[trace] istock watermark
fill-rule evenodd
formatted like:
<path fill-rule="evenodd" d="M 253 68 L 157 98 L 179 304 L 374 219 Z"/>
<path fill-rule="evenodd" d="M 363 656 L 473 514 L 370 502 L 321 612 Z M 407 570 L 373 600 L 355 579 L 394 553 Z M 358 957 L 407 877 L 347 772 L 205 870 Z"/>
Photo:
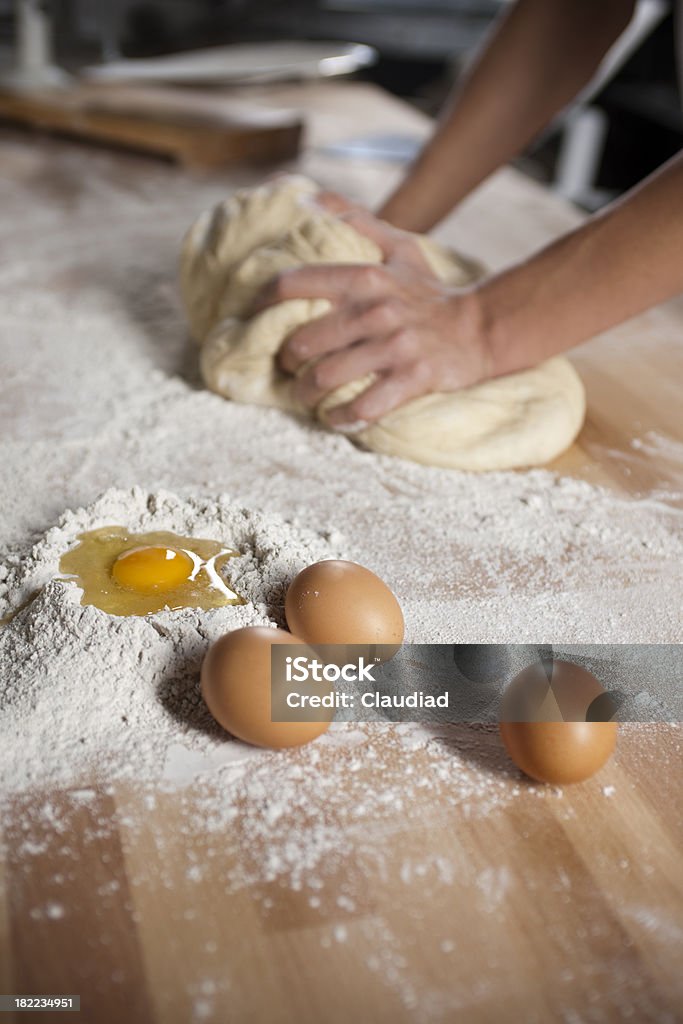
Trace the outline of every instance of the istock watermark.
<path fill-rule="evenodd" d="M 285 656 L 285 677 L 287 682 L 299 683 L 312 681 L 317 682 L 325 681 L 330 682 L 362 682 L 375 683 L 373 672 L 378 668 L 378 661 L 367 662 L 362 654 L 356 663 L 344 663 L 340 665 L 333 662 L 327 663 L 301 655 L 296 657 Z"/>
<path fill-rule="evenodd" d="M 486 645 L 406 644 L 401 646 L 273 644 L 271 659 L 271 716 L 273 721 L 316 721 L 322 709 L 331 709 L 339 721 L 367 721 L 480 722 L 550 720 L 579 721 L 683 721 L 683 647 L 679 645 L 536 645 L 520 644 Z"/>

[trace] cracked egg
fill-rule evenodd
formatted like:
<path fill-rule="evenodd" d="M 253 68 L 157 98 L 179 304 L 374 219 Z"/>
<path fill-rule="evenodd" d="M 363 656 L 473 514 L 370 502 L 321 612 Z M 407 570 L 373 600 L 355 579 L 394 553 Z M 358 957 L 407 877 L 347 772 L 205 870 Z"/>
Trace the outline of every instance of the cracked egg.
<path fill-rule="evenodd" d="M 110 614 L 121 616 L 143 615 L 164 609 L 196 608 L 209 609 L 244 603 L 242 598 L 229 587 L 221 575 L 221 568 L 238 553 L 218 541 L 184 537 L 165 531 L 135 534 L 120 526 L 107 526 L 80 534 L 77 545 L 63 555 L 60 561 L 60 571 L 83 590 L 81 605 L 93 605 Z"/>

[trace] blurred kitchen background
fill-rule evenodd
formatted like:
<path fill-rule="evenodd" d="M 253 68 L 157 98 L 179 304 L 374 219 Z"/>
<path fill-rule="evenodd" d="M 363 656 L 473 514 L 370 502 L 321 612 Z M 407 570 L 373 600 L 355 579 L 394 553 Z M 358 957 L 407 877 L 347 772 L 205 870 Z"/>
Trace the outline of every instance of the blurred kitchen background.
<path fill-rule="evenodd" d="M 21 17 L 37 13 L 49 22 L 55 63 L 66 70 L 129 59 L 145 59 L 217 46 L 292 41 L 318 41 L 329 45 L 329 56 L 354 54 L 359 58 L 335 69 L 376 83 L 430 114 L 436 114 L 457 78 L 504 5 L 506 0 L 299 0 L 53 0 L 47 4 L 34 0 L 0 0 L 0 75 L 16 61 Z M 594 209 L 635 183 L 681 147 L 683 136 L 682 101 L 676 69 L 672 4 L 666 0 L 640 0 L 633 22 L 616 47 L 595 84 L 552 127 L 520 156 L 516 165 L 587 209 Z M 349 43 L 365 44 L 370 50 L 348 48 Z M 396 161 L 409 156 L 398 147 Z"/>

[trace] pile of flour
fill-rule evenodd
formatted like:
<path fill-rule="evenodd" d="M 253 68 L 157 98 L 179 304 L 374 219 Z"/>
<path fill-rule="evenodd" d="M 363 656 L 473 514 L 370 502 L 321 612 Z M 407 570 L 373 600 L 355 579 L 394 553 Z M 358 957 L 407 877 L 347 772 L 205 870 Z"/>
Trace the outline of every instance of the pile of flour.
<path fill-rule="evenodd" d="M 0 723 L 3 739 L 0 755 L 0 792 L 7 793 L 47 783 L 53 786 L 74 784 L 88 773 L 97 777 L 155 777 L 162 773 L 168 749 L 180 739 L 191 747 L 207 749 L 224 744 L 225 734 L 214 724 L 201 699 L 198 684 L 199 666 L 209 644 L 226 632 L 246 625 L 284 625 L 283 606 L 286 586 L 304 565 L 338 554 L 341 537 L 318 534 L 273 515 L 240 507 L 226 496 L 183 499 L 164 491 L 150 495 L 137 488 L 131 491 L 109 490 L 89 507 L 69 512 L 27 552 L 10 558 L 0 570 L 0 615 L 10 617 L 0 634 Z M 81 532 L 107 525 L 122 525 L 134 532 L 169 530 L 184 536 L 215 539 L 241 553 L 224 568 L 230 585 L 247 603 L 205 611 L 191 608 L 139 616 L 118 617 L 79 603 L 83 593 L 74 581 L 59 580 L 59 560 Z"/>

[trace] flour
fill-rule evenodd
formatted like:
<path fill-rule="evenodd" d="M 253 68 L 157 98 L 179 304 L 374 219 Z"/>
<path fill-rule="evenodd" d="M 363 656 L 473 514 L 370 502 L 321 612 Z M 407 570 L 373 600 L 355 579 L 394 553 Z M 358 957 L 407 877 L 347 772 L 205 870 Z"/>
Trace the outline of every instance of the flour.
<path fill-rule="evenodd" d="M 0 617 L 40 592 L 0 633 L 0 799 L 14 905 L 37 913 L 46 943 L 93 899 L 86 935 L 103 955 L 124 914 L 131 929 L 145 915 L 144 898 L 164 905 L 163 927 L 195 944 L 193 963 L 175 946 L 172 963 L 183 962 L 182 988 L 193 997 L 183 1019 L 224 1020 L 245 980 L 210 912 L 189 931 L 200 906 L 215 908 L 218 918 L 246 905 L 312 935 L 325 970 L 337 971 L 321 951 L 373 950 L 347 962 L 355 972 L 367 971 L 419 1021 L 453 1020 L 506 1004 L 511 979 L 487 966 L 456 993 L 415 961 L 412 925 L 437 906 L 418 938 L 438 970 L 439 957 L 457 958 L 472 936 L 462 932 L 459 907 L 484 918 L 494 939 L 508 906 L 538 905 L 535 878 L 490 874 L 482 858 L 504 869 L 512 852 L 487 846 L 486 822 L 518 821 L 517 844 L 534 846 L 533 824 L 550 817 L 570 827 L 584 808 L 622 820 L 634 795 L 648 802 L 641 780 L 680 777 L 681 728 L 662 724 L 622 728 L 615 760 L 575 792 L 531 786 L 511 767 L 494 728 L 342 724 L 301 750 L 269 752 L 236 743 L 214 725 L 199 701 L 196 669 L 210 639 L 240 622 L 279 622 L 282 581 L 303 562 L 337 552 L 368 566 L 386 580 L 402 602 L 409 641 L 429 643 L 676 643 L 681 638 L 683 577 L 681 493 L 674 485 L 636 500 L 546 471 L 475 476 L 431 469 L 357 451 L 349 441 L 274 410 L 237 406 L 201 389 L 174 283 L 180 240 L 197 213 L 252 177 L 246 173 L 191 182 L 183 170 L 51 142 L 49 169 L 41 150 L 18 137 L 3 149 L 3 239 L 11 255 L 0 267 L 0 306 L 3 322 L 0 421 Z M 132 622 L 80 607 L 77 589 L 53 582 L 61 553 L 81 530 L 114 523 L 231 540 L 239 507 L 245 554 L 238 586 L 251 604 L 209 613 L 175 612 Z M 616 903 L 622 894 L 662 958 L 671 948 L 671 897 L 642 883 L 657 861 L 660 833 L 655 826 L 621 857 L 608 843 L 596 858 Z M 638 987 L 645 984 L 626 960 L 606 963 L 605 999 L 580 1018 L 603 1022 L 622 1016 L 609 999 L 617 989 L 637 1019 L 664 1019 Z M 660 441 L 647 433 L 623 458 L 623 467 L 648 465 L 647 482 L 662 456 Z M 577 990 L 593 992 L 598 964 L 588 944 L 585 958 L 570 961 Z M 485 203 L 465 216 L 499 246 L 494 220 L 511 212 Z M 558 914 L 553 922 L 555 946 L 574 950 L 573 918 Z M 109 861 L 96 881 L 83 877 L 82 864 L 102 861 L 122 845 L 126 870 Z M 107 965 L 114 985 L 139 984 L 119 958 Z M 470 860 L 464 844 L 471 831 L 481 836 L 483 855 Z M 570 857 L 560 868 L 587 892 L 580 866 Z M 401 907 L 401 919 L 373 911 L 376 890 L 384 907 Z M 488 259 L 465 236 L 447 239 Z M 168 976 L 155 975 L 150 988 L 164 992 Z M 367 178 L 365 167 L 348 178 L 360 186 Z M 601 465 L 604 450 L 594 441 L 590 452 Z M 665 812 L 676 822 L 681 815 L 672 800 Z M 386 188 L 385 166 L 371 180 Z M 560 996 L 569 1018 L 573 995 Z M 666 453 L 680 467 L 680 451 Z"/>
<path fill-rule="evenodd" d="M 6 615 L 20 609 L 0 633 L 2 751 L 0 755 L 0 791 L 5 794 L 37 785 L 75 785 L 89 773 L 106 778 L 158 776 L 181 738 L 200 763 L 216 748 L 224 745 L 222 731 L 213 723 L 198 693 L 198 670 L 209 643 L 228 631 L 247 625 L 284 625 L 283 604 L 286 587 L 299 570 L 313 561 L 339 553 L 339 536 L 332 540 L 268 514 L 241 508 L 226 497 L 181 499 L 164 491 L 151 496 L 136 488 L 129 492 L 110 490 L 88 508 L 65 513 L 57 524 L 23 556 L 11 557 L 3 569 L 1 608 Z M 232 587 L 247 603 L 201 612 L 194 608 L 143 616 L 116 617 L 80 603 L 82 592 L 74 581 L 59 580 L 59 558 L 85 530 L 118 523 L 138 532 L 165 528 L 179 534 L 219 540 L 241 553 L 225 567 Z"/>

